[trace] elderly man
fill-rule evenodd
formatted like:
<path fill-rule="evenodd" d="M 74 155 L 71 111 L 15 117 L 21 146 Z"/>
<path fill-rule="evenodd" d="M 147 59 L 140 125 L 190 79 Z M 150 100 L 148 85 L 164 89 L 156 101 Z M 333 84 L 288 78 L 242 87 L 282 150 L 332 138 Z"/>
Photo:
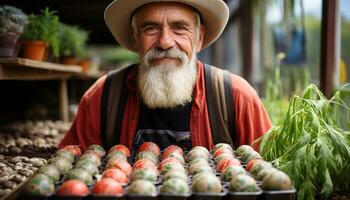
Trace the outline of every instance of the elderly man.
<path fill-rule="evenodd" d="M 205 81 L 204 64 L 196 58 L 196 54 L 216 40 L 225 28 L 229 14 L 226 4 L 221 0 L 116 0 L 107 7 L 105 14 L 105 20 L 108 27 L 120 45 L 140 54 L 140 63 L 112 72 L 100 78 L 83 96 L 80 103 L 77 116 L 71 128 L 60 143 L 60 147 L 70 144 L 79 144 L 84 149 L 91 144 L 100 144 L 108 148 L 113 144 L 120 143 L 131 149 L 137 149 L 140 144 L 146 141 L 153 141 L 163 148 L 171 144 L 176 144 L 181 146 L 185 149 L 200 145 L 211 149 L 216 142 L 227 142 L 233 145 L 250 144 L 257 138 L 263 135 L 271 126 L 269 118 L 259 98 L 253 88 L 242 78 L 233 74 L 228 74 L 230 85 L 229 91 L 233 97 L 230 102 L 225 102 L 234 112 L 232 121 L 228 121 L 225 125 L 232 125 L 234 130 L 229 137 L 220 137 L 220 133 L 212 130 L 213 126 L 208 109 L 212 104 L 208 100 L 206 89 L 210 83 Z M 221 73 L 221 69 L 215 68 L 217 72 Z"/>

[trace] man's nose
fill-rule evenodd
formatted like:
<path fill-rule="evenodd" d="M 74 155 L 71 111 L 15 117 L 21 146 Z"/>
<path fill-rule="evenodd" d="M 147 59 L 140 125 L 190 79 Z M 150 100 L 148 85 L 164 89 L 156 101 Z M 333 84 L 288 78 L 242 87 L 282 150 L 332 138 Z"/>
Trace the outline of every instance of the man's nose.
<path fill-rule="evenodd" d="M 159 37 L 158 43 L 158 47 L 162 48 L 163 49 L 168 49 L 174 47 L 175 43 L 175 41 L 171 32 L 168 28 L 163 28 Z"/>

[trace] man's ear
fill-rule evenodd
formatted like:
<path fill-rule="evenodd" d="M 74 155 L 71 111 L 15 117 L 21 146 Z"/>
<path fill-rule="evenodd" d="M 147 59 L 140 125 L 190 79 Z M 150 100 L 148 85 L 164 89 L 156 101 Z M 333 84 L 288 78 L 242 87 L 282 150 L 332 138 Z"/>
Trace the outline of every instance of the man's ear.
<path fill-rule="evenodd" d="M 200 31 L 198 40 L 197 44 L 196 53 L 198 53 L 202 48 L 204 38 L 205 34 L 205 27 L 202 23 L 200 26 L 199 33 Z"/>
<path fill-rule="evenodd" d="M 132 29 L 131 27 L 129 32 L 131 37 L 131 42 L 133 49 L 137 49 L 137 45 L 138 47 L 137 43 L 137 39 L 136 36 L 137 38 L 137 33 L 135 33 L 133 27 Z"/>

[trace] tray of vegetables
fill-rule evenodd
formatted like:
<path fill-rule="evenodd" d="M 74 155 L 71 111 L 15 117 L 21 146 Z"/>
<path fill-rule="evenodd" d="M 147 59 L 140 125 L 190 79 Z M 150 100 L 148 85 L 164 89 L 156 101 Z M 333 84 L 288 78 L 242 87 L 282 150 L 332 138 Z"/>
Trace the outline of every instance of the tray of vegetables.
<path fill-rule="evenodd" d="M 243 145 L 234 150 L 231 145 L 224 143 L 216 144 L 211 151 L 199 145 L 186 152 L 178 146 L 171 145 L 161 151 L 157 144 L 150 142 L 144 142 L 133 155 L 128 148 L 119 144 L 114 146 L 107 151 L 102 146 L 94 144 L 88 147 L 83 154 L 78 146 L 70 145 L 58 150 L 38 172 L 25 185 L 21 193 L 21 199 L 43 199 L 47 200 L 54 199 L 62 200 L 69 199 L 93 199 L 100 200 L 119 199 L 142 200 L 187 200 L 191 199 L 199 200 L 246 199 L 246 200 L 261 199 L 271 200 L 282 197 L 286 199 L 294 199 L 296 192 L 288 175 L 274 167 L 268 162 L 263 160 L 259 153 L 254 150 L 251 146 Z"/>

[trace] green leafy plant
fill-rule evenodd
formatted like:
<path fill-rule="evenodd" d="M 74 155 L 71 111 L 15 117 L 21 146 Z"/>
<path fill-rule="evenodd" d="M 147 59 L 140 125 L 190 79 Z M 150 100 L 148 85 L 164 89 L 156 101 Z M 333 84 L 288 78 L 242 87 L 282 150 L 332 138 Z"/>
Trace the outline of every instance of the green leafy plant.
<path fill-rule="evenodd" d="M 263 99 L 263 102 L 271 120 L 275 124 L 280 124 L 288 109 L 288 104 L 292 94 L 300 94 L 305 87 L 310 83 L 310 73 L 306 67 L 290 67 L 282 66 L 281 62 L 285 57 L 285 53 L 279 53 L 276 58 L 276 66 L 272 69 L 270 73 L 267 73 L 266 79 L 265 90 L 265 95 Z"/>
<path fill-rule="evenodd" d="M 60 56 L 77 56 L 81 58 L 85 56 L 86 49 L 86 44 L 89 37 L 89 33 L 85 30 L 78 27 L 79 26 L 74 26 L 61 23 L 60 26 L 58 36 L 59 36 L 60 44 Z"/>
<path fill-rule="evenodd" d="M 139 56 L 135 53 L 125 48 L 119 47 L 118 46 L 115 50 L 114 55 L 114 61 L 115 63 L 132 62 L 138 62 L 139 58 Z"/>
<path fill-rule="evenodd" d="M 0 38 L 6 39 L 12 35 L 18 35 L 22 34 L 23 30 L 24 27 L 27 21 L 27 15 L 19 9 L 15 7 L 14 7 L 6 5 L 0 7 Z"/>
<path fill-rule="evenodd" d="M 53 55 L 57 57 L 59 54 L 59 42 L 57 34 L 59 26 L 59 18 L 57 14 L 56 16 L 56 11 L 50 11 L 49 8 L 44 9 L 46 10 L 41 10 L 41 14 L 37 15 L 31 14 L 28 18 L 28 24 L 25 28 L 23 33 L 22 38 L 28 40 L 41 40 L 46 42 L 51 46 Z"/>
<path fill-rule="evenodd" d="M 282 83 L 280 75 L 280 69 L 281 68 L 277 67 L 273 69 L 273 75 L 268 78 L 266 82 L 265 89 L 265 95 L 263 99 L 263 102 L 266 109 L 273 124 L 277 124 L 281 122 L 287 111 L 288 107 L 288 100 L 289 102 L 288 96 L 282 93 L 283 89 L 282 88 Z"/>
<path fill-rule="evenodd" d="M 350 187 L 350 174 L 348 173 L 350 169 L 350 124 L 345 125 L 345 131 L 341 127 L 341 121 L 350 121 L 350 110 L 349 103 L 345 102 L 341 90 L 337 91 L 333 97 L 328 100 L 315 85 L 311 84 L 306 88 L 301 96 L 294 96 L 290 102 L 288 111 L 282 123 L 270 129 L 263 137 L 258 140 L 260 143 L 260 152 L 266 160 L 271 161 L 274 165 L 288 174 L 293 181 L 294 186 L 298 189 L 297 199 L 327 199 L 334 192 L 341 194 L 349 195 Z M 345 120 L 340 120 L 340 118 L 345 118 Z"/>
<path fill-rule="evenodd" d="M 284 57 L 286 55 L 282 54 L 279 54 L 276 58 L 276 67 L 274 67 L 272 71 L 267 77 L 265 87 L 265 97 L 263 98 L 263 102 L 266 109 L 273 124 L 277 124 L 281 122 L 288 109 L 288 100 L 289 102 L 288 95 L 283 91 L 285 91 L 283 87 L 281 75 L 281 61 Z M 280 109 L 275 109 L 278 108 Z"/>

